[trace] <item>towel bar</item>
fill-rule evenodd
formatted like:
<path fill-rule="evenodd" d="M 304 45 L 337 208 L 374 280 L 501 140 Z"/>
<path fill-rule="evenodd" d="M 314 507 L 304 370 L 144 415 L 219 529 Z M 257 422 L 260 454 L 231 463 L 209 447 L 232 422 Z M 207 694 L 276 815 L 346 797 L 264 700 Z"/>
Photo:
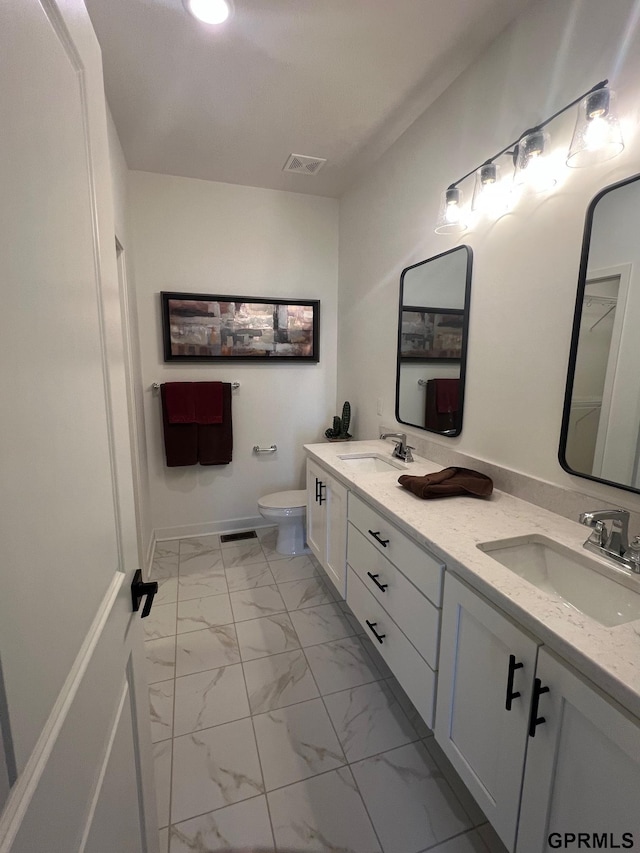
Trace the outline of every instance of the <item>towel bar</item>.
<path fill-rule="evenodd" d="M 151 386 L 151 390 L 155 392 L 159 391 L 160 387 L 161 387 L 160 383 L 153 383 Z M 232 389 L 236 389 L 240 387 L 240 383 L 236 381 L 231 383 Z"/>
<path fill-rule="evenodd" d="M 253 448 L 254 453 L 258 454 L 261 453 L 273 453 L 277 451 L 277 445 L 273 444 L 269 447 L 265 448 L 260 447 L 259 445 L 255 445 Z"/>

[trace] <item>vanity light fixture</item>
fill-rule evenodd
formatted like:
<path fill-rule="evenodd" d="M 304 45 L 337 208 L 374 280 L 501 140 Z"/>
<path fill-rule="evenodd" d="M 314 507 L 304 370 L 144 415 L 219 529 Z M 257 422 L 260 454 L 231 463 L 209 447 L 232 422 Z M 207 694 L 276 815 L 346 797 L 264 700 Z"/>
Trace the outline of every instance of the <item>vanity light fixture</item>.
<path fill-rule="evenodd" d="M 224 23 L 232 14 L 233 8 L 231 0 L 184 0 L 184 5 L 191 15 L 201 22 L 210 25 L 218 25 Z"/>
<path fill-rule="evenodd" d="M 475 184 L 471 210 L 497 216 L 505 212 L 513 198 L 513 185 L 535 192 L 550 190 L 557 183 L 550 156 L 550 134 L 545 128 L 558 116 L 580 103 L 579 115 L 566 162 L 570 167 L 581 167 L 601 162 L 619 154 L 624 147 L 618 121 L 612 109 L 614 94 L 608 87 L 608 80 L 603 80 L 536 126 L 526 130 L 515 140 L 481 164 L 449 185 L 443 196 L 435 229 L 438 234 L 460 231 L 465 227 L 465 213 L 462 207 L 462 192 L 459 185 L 475 174 Z M 499 179 L 499 166 L 496 161 L 509 155 L 514 169 L 512 182 L 505 177 Z"/>

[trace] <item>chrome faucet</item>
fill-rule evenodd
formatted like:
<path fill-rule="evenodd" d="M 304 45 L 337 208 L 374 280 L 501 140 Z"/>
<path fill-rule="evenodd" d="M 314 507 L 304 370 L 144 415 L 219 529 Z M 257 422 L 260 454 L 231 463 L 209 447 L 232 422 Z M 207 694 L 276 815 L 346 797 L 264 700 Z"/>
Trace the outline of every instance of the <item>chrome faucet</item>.
<path fill-rule="evenodd" d="M 395 457 L 407 462 L 414 462 L 411 450 L 416 449 L 411 446 L 407 445 L 407 438 L 406 434 L 400 433 L 384 433 L 380 435 L 380 439 L 392 438 L 396 438 L 400 439 L 396 444 L 395 448 L 392 454 Z"/>
<path fill-rule="evenodd" d="M 582 547 L 604 556 L 608 557 L 630 569 L 636 573 L 640 573 L 640 537 L 635 537 L 632 543 L 629 543 L 628 532 L 630 513 L 623 509 L 586 511 L 579 515 L 579 522 L 594 529 Z M 607 529 L 606 521 L 611 520 L 611 528 Z"/>
<path fill-rule="evenodd" d="M 593 543 L 622 557 L 629 548 L 628 535 L 628 527 L 630 515 L 628 511 L 620 509 L 584 512 L 579 515 L 579 522 L 595 529 L 589 538 Z M 607 519 L 613 521 L 609 532 L 604 523 Z"/>

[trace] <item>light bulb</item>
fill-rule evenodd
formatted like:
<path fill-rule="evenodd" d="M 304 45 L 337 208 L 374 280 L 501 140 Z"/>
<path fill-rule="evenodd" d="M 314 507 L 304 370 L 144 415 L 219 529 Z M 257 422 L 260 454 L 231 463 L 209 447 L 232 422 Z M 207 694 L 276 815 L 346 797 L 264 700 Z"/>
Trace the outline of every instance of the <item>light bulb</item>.
<path fill-rule="evenodd" d="M 547 132 L 540 130 L 535 130 L 521 138 L 517 145 L 515 182 L 525 186 L 534 192 L 543 192 L 554 186 L 556 181 L 553 171 L 553 167 L 548 155 L 549 142 L 550 138 Z"/>
<path fill-rule="evenodd" d="M 624 149 L 624 145 L 618 120 L 613 110 L 615 94 L 612 90 L 604 87 L 588 94 L 580 103 L 575 128 L 566 162 L 569 167 L 576 168 L 592 165 L 605 161 L 614 157 Z"/>
<path fill-rule="evenodd" d="M 446 207 L 445 214 L 445 219 L 448 224 L 455 224 L 459 223 L 460 219 L 460 208 L 458 202 L 454 203 L 448 203 Z"/>
<path fill-rule="evenodd" d="M 204 23 L 212 25 L 220 24 L 226 21 L 229 17 L 231 13 L 231 7 L 227 0 L 185 0 L 185 4 L 187 9 L 195 18 Z"/>
<path fill-rule="evenodd" d="M 464 229 L 461 207 L 462 201 L 462 192 L 458 187 L 451 186 L 444 192 L 439 213 L 436 224 L 435 233 L 451 233 Z"/>
<path fill-rule="evenodd" d="M 606 143 L 608 137 L 609 129 L 607 122 L 601 116 L 593 117 L 589 123 L 585 135 L 585 141 L 587 149 L 592 151 L 597 149 Z"/>
<path fill-rule="evenodd" d="M 486 163 L 476 171 L 476 179 L 472 203 L 472 210 L 492 217 L 498 217 L 506 211 L 510 204 L 510 186 L 506 179 L 502 177 L 500 167 L 494 163 Z"/>

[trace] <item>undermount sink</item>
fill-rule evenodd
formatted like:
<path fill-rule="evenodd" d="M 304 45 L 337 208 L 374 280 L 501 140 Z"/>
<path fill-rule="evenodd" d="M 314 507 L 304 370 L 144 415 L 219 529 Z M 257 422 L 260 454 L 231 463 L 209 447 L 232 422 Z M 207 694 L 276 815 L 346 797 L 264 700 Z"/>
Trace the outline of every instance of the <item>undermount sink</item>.
<path fill-rule="evenodd" d="M 623 571 L 612 567 L 610 571 L 616 574 L 616 579 L 606 574 L 607 567 L 590 558 L 541 535 L 535 534 L 478 544 L 478 548 L 521 577 L 540 589 L 560 598 L 567 607 L 582 612 L 608 628 L 640 619 L 640 582 L 631 576 L 627 577 Z"/>
<path fill-rule="evenodd" d="M 377 453 L 353 453 L 339 455 L 338 458 L 347 464 L 349 468 L 355 472 L 364 473 L 375 473 L 388 472 L 393 469 L 400 470 L 406 470 L 406 466 L 403 463 L 394 461 Z"/>

